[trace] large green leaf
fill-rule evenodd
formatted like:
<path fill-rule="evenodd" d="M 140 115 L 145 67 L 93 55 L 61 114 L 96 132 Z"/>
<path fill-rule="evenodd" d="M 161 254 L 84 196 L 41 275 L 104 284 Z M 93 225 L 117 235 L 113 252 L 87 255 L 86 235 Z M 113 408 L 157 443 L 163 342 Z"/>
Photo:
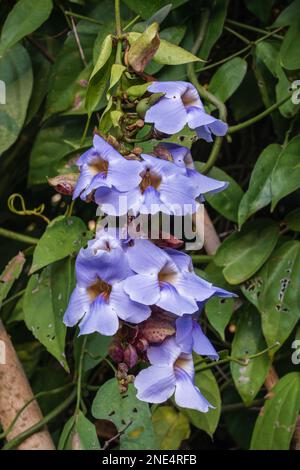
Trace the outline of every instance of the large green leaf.
<path fill-rule="evenodd" d="M 77 118 L 67 118 L 50 124 L 41 129 L 37 136 L 32 149 L 30 157 L 30 163 L 28 179 L 29 186 L 47 183 L 47 178 L 56 176 L 64 158 L 70 154 L 69 160 L 80 154 L 80 150 L 76 152 L 79 147 L 80 136 L 82 135 L 84 123 Z"/>
<path fill-rule="evenodd" d="M 31 276 L 26 289 L 23 305 L 26 325 L 31 332 L 60 363 L 68 371 L 68 367 L 65 356 L 65 340 L 66 328 L 63 322 L 63 316 L 74 285 L 74 273 L 72 259 L 68 258 L 43 269 L 41 273 Z"/>
<path fill-rule="evenodd" d="M 32 1 L 30 0 L 19 0 L 14 6 L 8 15 L 2 29 L 0 43 L 0 59 L 5 52 L 5 51 L 13 46 L 24 37 L 28 35 L 40 27 L 49 17 L 53 6 L 52 0 L 44 0 L 33 6 Z"/>
<path fill-rule="evenodd" d="M 160 406 L 153 412 L 152 418 L 154 429 L 159 445 L 159 449 L 164 450 L 175 450 L 179 448 L 182 441 L 189 438 L 190 434 L 190 427 L 189 422 L 186 416 L 180 412 L 177 412 L 172 406 Z"/>
<path fill-rule="evenodd" d="M 98 333 L 95 333 L 87 335 L 86 340 L 85 350 L 86 352 L 83 358 L 83 365 L 82 369 L 85 372 L 97 366 L 107 355 L 109 346 L 112 340 L 111 336 L 104 336 Z M 84 336 L 78 336 L 75 341 L 74 347 L 74 351 L 75 361 L 78 365 L 79 358 L 81 351 Z"/>
<path fill-rule="evenodd" d="M 82 412 L 79 412 L 75 419 L 72 438 L 72 450 L 100 450 L 100 447 L 96 431 L 95 425 L 86 418 Z"/>
<path fill-rule="evenodd" d="M 33 85 L 33 80 L 32 69 L 29 55 L 25 48 L 20 45 L 16 45 L 5 54 L 0 60 L 0 79 L 5 85 L 5 104 L 0 104 L 0 155 L 14 143 L 19 135 L 25 121 L 27 109 L 31 94 Z"/>
<path fill-rule="evenodd" d="M 269 257 L 273 250 L 277 242 L 279 235 L 278 225 L 271 220 L 265 219 L 259 219 L 250 222 L 244 225 L 240 232 L 233 233 L 222 243 L 217 252 L 214 259 L 215 263 L 220 266 L 224 266 L 223 273 L 226 280 L 231 284 L 238 284 L 243 282 L 248 279 L 256 273 Z"/>
<path fill-rule="evenodd" d="M 272 8 L 276 0 L 266 0 L 262 1 L 258 0 L 244 0 L 246 5 L 249 10 L 250 11 L 254 14 L 263 22 L 267 22 L 270 16 Z"/>
<path fill-rule="evenodd" d="M 282 344 L 286 340 L 299 320 L 300 316 L 300 298 L 299 283 L 300 261 L 300 242 L 296 241 L 288 241 L 276 249 L 260 273 L 257 273 L 261 279 L 261 290 L 258 302 L 258 307 L 262 316 L 262 326 L 264 335 L 269 346 L 274 345 L 276 341 Z"/>
<path fill-rule="evenodd" d="M 300 135 L 294 137 L 282 151 L 273 170 L 271 182 L 272 202 L 271 208 L 273 211 L 279 201 L 279 200 L 298 189 L 300 186 L 300 167 L 299 163 L 300 145 Z"/>
<path fill-rule="evenodd" d="M 270 203 L 272 199 L 271 184 L 271 179 L 272 171 L 275 166 L 280 154 L 282 147 L 278 144 L 269 144 L 263 151 L 258 158 L 252 171 L 248 189 L 244 195 L 239 205 L 238 216 L 239 227 L 241 227 L 250 216 Z"/>
<path fill-rule="evenodd" d="M 243 195 L 243 191 L 236 181 L 232 178 L 229 175 L 219 168 L 213 167 L 208 174 L 209 177 L 214 178 L 221 181 L 225 181 L 229 183 L 228 187 L 224 190 L 218 193 L 210 194 L 206 194 L 205 198 L 209 205 L 221 214 L 228 219 L 232 221 L 237 222 L 237 217 L 239 204 L 241 199 Z M 195 162 L 196 169 L 200 172 L 203 165 L 203 162 Z"/>
<path fill-rule="evenodd" d="M 192 410 L 186 408 L 182 408 L 181 411 L 188 417 L 190 421 L 195 427 L 204 431 L 212 437 L 218 425 L 220 417 L 221 409 L 221 398 L 219 388 L 216 380 L 212 372 L 208 369 L 201 372 L 197 372 L 195 376 L 195 384 L 200 390 L 203 395 L 216 409 L 211 409 L 206 413 L 202 413 L 198 411 Z"/>
<path fill-rule="evenodd" d="M 0 276 L 0 309 L 2 304 L 5 299 L 16 279 L 17 280 L 21 273 L 25 262 L 25 258 L 23 253 L 19 252 L 14 258 L 12 258 Z"/>
<path fill-rule="evenodd" d="M 298 46 L 300 37 L 300 20 L 299 15 L 294 21 L 285 35 L 284 39 L 281 46 L 280 53 L 280 57 L 281 63 L 283 67 L 289 70 L 295 70 L 300 68 L 300 59 L 299 50 Z"/>
<path fill-rule="evenodd" d="M 74 216 L 70 217 L 59 216 L 51 222 L 40 239 L 34 251 L 31 272 L 33 273 L 46 266 L 56 261 L 64 258 L 73 253 L 78 252 L 81 247 L 85 245 L 90 236 L 90 232 L 88 232 L 85 223 L 79 218 Z"/>
<path fill-rule="evenodd" d="M 226 102 L 234 93 L 238 88 L 242 82 L 246 74 L 247 70 L 247 62 L 243 59 L 237 57 L 230 60 L 218 68 L 217 72 L 213 76 L 210 82 L 208 90 L 223 102 Z"/>
<path fill-rule="evenodd" d="M 151 419 L 151 415 L 148 404 L 137 399 L 134 386 L 130 384 L 128 390 L 125 394 L 121 394 L 119 390 L 117 379 L 110 379 L 103 385 L 99 389 L 92 405 L 92 413 L 95 418 L 108 420 L 113 422 L 119 431 L 123 429 L 128 425 L 127 429 L 123 432 L 120 438 L 120 450 L 150 450 L 156 448 L 156 442 Z"/>
<path fill-rule="evenodd" d="M 300 374 L 296 372 L 285 375 L 272 390 L 271 397 L 266 400 L 263 411 L 258 417 L 255 426 L 251 442 L 251 450 L 288 450 L 290 445 L 297 418 L 300 408 Z"/>
<path fill-rule="evenodd" d="M 276 28 L 290 26 L 295 20 L 295 18 L 298 18 L 300 13 L 300 0 L 293 0 L 292 3 L 281 12 L 273 24 L 272 27 Z"/>
<path fill-rule="evenodd" d="M 238 320 L 236 330 L 232 344 L 231 355 L 238 358 L 256 354 L 265 349 L 266 345 L 261 329 L 261 320 L 256 308 L 248 304 L 240 310 L 238 316 Z M 266 353 L 248 361 L 248 364 L 244 366 L 233 362 L 230 363 L 232 376 L 236 387 L 245 404 L 250 404 L 256 396 L 264 381 L 270 365 L 270 359 L 267 353 Z"/>

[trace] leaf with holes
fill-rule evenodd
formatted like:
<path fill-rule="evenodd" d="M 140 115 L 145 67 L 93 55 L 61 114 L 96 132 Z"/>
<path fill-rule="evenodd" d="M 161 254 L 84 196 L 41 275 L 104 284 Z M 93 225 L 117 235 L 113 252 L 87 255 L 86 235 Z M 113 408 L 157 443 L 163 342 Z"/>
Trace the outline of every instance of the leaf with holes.
<path fill-rule="evenodd" d="M 244 225 L 240 232 L 233 233 L 225 240 L 219 248 L 215 256 L 214 261 L 218 266 L 224 266 L 223 273 L 226 280 L 231 284 L 239 284 L 248 279 L 256 273 L 269 257 L 276 245 L 279 235 L 278 225 L 274 221 L 266 219 L 257 219 Z"/>
<path fill-rule="evenodd" d="M 218 425 L 220 417 L 221 411 L 221 398 L 219 388 L 216 380 L 211 370 L 205 370 L 196 373 L 195 378 L 195 383 L 196 385 L 204 396 L 216 409 L 211 409 L 206 413 L 202 413 L 198 411 L 186 409 L 181 409 L 184 414 L 188 417 L 190 421 L 195 427 L 204 431 L 212 437 Z"/>
<path fill-rule="evenodd" d="M 73 253 L 77 253 L 81 247 L 85 245 L 91 234 L 87 229 L 85 223 L 79 218 L 73 216 L 69 217 L 59 216 L 51 222 L 37 244 L 33 256 L 32 266 L 30 272 L 33 273 L 46 266 L 56 261 L 64 258 Z"/>
<path fill-rule="evenodd" d="M 251 450 L 289 450 L 290 444 L 293 434 L 298 414 L 300 410 L 300 373 L 295 372 L 284 375 L 272 390 L 271 397 L 266 400 L 262 413 L 258 416 L 252 436 L 251 445 Z"/>
<path fill-rule="evenodd" d="M 252 306 L 247 304 L 239 310 L 236 330 L 232 345 L 231 355 L 238 358 L 256 354 L 266 349 L 266 343 L 262 334 L 261 327 L 261 320 L 257 310 Z M 256 396 L 264 381 L 270 366 L 270 359 L 267 353 L 250 360 L 245 366 L 232 362 L 230 364 L 232 376 L 236 387 L 239 393 L 246 405 L 250 404 Z"/>
<path fill-rule="evenodd" d="M 152 419 L 154 430 L 158 440 L 160 450 L 177 450 L 180 446 L 182 441 L 189 438 L 190 434 L 190 426 L 187 417 L 180 412 L 177 412 L 172 406 L 160 406 L 153 412 Z"/>
<path fill-rule="evenodd" d="M 151 415 L 148 404 L 137 399 L 134 386 L 130 383 L 127 393 L 121 394 L 119 390 L 117 379 L 111 379 L 103 385 L 99 389 L 92 405 L 92 413 L 95 418 L 109 420 L 113 422 L 119 431 L 124 430 L 120 438 L 120 450 L 149 450 L 156 449 L 156 442 L 151 419 Z"/>
<path fill-rule="evenodd" d="M 69 370 L 65 355 L 65 342 L 66 328 L 63 322 L 63 316 L 65 311 L 72 291 L 74 287 L 74 267 L 71 259 L 67 258 L 43 269 L 41 273 L 31 276 L 25 292 L 23 305 L 26 325 L 38 341 L 43 344 L 50 354 L 54 356 L 67 371 Z"/>
<path fill-rule="evenodd" d="M 262 316 L 262 329 L 268 345 L 270 346 L 279 341 L 281 346 L 288 337 L 296 325 L 300 318 L 300 298 L 299 283 L 300 261 L 300 241 L 290 241 L 285 243 L 277 249 L 273 253 L 260 274 L 263 279 L 263 288 L 259 297 L 258 306 Z"/>

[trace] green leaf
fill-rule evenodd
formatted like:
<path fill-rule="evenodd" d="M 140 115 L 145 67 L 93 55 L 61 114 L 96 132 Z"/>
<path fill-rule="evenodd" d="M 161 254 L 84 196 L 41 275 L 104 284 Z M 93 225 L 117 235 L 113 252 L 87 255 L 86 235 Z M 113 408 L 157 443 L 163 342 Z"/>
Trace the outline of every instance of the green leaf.
<path fill-rule="evenodd" d="M 127 429 L 122 434 L 120 438 L 120 450 L 147 450 L 156 449 L 156 442 L 151 420 L 151 416 L 148 404 L 137 399 L 134 386 L 130 383 L 127 393 L 121 394 L 119 390 L 118 384 L 116 379 L 110 379 L 103 385 L 99 389 L 92 405 L 92 413 L 95 418 L 108 420 L 113 422 L 119 431 L 128 425 Z"/>
<path fill-rule="evenodd" d="M 255 51 L 257 58 L 263 62 L 274 77 L 277 77 L 278 58 L 279 52 L 279 47 L 277 43 L 266 41 L 261 41 L 256 45 L 256 49 Z"/>
<path fill-rule="evenodd" d="M 0 60 L 0 80 L 5 83 L 6 93 L 6 104 L 0 106 L 0 155 L 14 143 L 19 135 L 25 121 L 27 109 L 31 95 L 33 84 L 33 80 L 32 69 L 29 55 L 25 48 L 20 45 L 16 45 L 5 54 Z"/>
<path fill-rule="evenodd" d="M 212 437 L 218 425 L 220 417 L 221 409 L 221 398 L 219 388 L 216 380 L 212 372 L 208 369 L 201 372 L 197 372 L 195 376 L 195 384 L 200 390 L 203 395 L 216 409 L 211 409 L 206 413 L 202 413 L 198 411 L 187 409 L 181 409 L 184 414 L 188 417 L 190 421 L 195 427 L 204 431 L 210 436 Z"/>
<path fill-rule="evenodd" d="M 130 8 L 138 15 L 139 15 L 144 19 L 148 19 L 165 6 L 170 4 L 172 4 L 172 9 L 176 8 L 181 5 L 187 2 L 189 0 L 174 0 L 170 3 L 170 0 L 143 0 L 142 2 L 139 0 L 124 0 L 124 3 Z"/>
<path fill-rule="evenodd" d="M 254 1 L 252 0 L 244 0 L 245 3 L 249 11 L 250 11 L 259 18 L 262 22 L 266 23 L 268 20 L 270 16 L 272 8 L 276 0 L 264 0 L 263 2 L 259 0 Z"/>
<path fill-rule="evenodd" d="M 269 144 L 263 151 L 258 158 L 252 171 L 248 189 L 241 200 L 238 211 L 238 218 L 239 226 L 240 228 L 249 217 L 270 203 L 272 199 L 271 184 L 271 179 L 272 171 L 278 160 L 282 147 L 278 144 Z"/>
<path fill-rule="evenodd" d="M 48 125 L 41 129 L 37 136 L 32 149 L 30 157 L 30 162 L 28 178 L 28 185 L 30 186 L 47 183 L 47 178 L 56 176 L 64 158 L 70 154 L 69 159 L 79 156 L 80 148 L 79 139 L 83 131 L 83 122 L 77 118 L 67 118 L 69 119 L 60 120 Z M 77 147 L 78 151 L 74 151 Z"/>
<path fill-rule="evenodd" d="M 127 61 L 134 71 L 141 73 L 145 68 L 148 63 L 152 59 L 158 48 L 160 43 L 158 32 L 159 27 L 158 23 L 152 23 L 148 28 L 133 41 L 129 50 L 127 54 Z"/>
<path fill-rule="evenodd" d="M 299 16 L 295 20 L 290 27 L 288 31 L 285 35 L 281 46 L 280 53 L 280 58 L 282 66 L 286 69 L 291 70 L 296 70 L 300 68 L 300 59 L 298 46 L 300 35 L 300 21 Z"/>
<path fill-rule="evenodd" d="M 89 233 L 84 222 L 79 218 L 73 216 L 69 217 L 59 216 L 51 222 L 37 244 L 33 256 L 32 266 L 30 272 L 33 273 L 46 266 L 56 261 L 64 258 L 73 253 L 78 252 L 81 247 L 85 245 L 89 237 Z"/>
<path fill-rule="evenodd" d="M 75 423 L 75 417 L 73 414 L 65 424 L 59 439 L 58 446 L 58 450 L 71 450 L 72 448 L 72 433 Z"/>
<path fill-rule="evenodd" d="M 300 13 L 300 0 L 294 0 L 289 6 L 282 11 L 281 12 L 275 21 L 272 25 L 272 28 L 284 27 L 289 26 L 294 22 L 295 18 L 298 18 Z"/>
<path fill-rule="evenodd" d="M 300 135 L 294 137 L 282 151 L 272 172 L 271 184 L 272 200 L 271 210 L 273 211 L 278 203 L 282 198 L 295 191 L 300 187 L 300 167 L 299 163 L 300 143 Z"/>
<path fill-rule="evenodd" d="M 12 258 L 0 276 L 0 309 L 2 304 L 14 283 L 18 278 L 22 272 L 25 261 L 24 253 L 20 252 L 13 258 Z"/>
<path fill-rule="evenodd" d="M 267 399 L 262 413 L 258 417 L 255 426 L 251 442 L 251 450 L 289 450 L 289 448 L 295 426 L 298 413 L 300 409 L 300 374 L 296 372 L 285 375 L 272 390 L 271 398 Z"/>
<path fill-rule="evenodd" d="M 230 298 L 224 298 L 214 297 L 209 299 L 205 306 L 205 311 L 208 319 L 210 323 L 215 329 L 219 334 L 224 341 L 225 338 L 225 329 L 229 322 L 233 313 L 234 305 L 234 299 Z"/>
<path fill-rule="evenodd" d="M 208 204 L 225 217 L 225 218 L 234 222 L 237 222 L 238 212 L 238 208 L 241 200 L 243 196 L 243 192 L 241 188 L 238 183 L 220 168 L 214 167 L 208 173 L 209 177 L 217 179 L 217 180 L 226 181 L 229 183 L 228 187 L 224 190 L 218 193 L 212 194 L 206 194 L 205 198 Z M 195 162 L 195 166 L 200 172 L 201 170 L 202 163 Z"/>
<path fill-rule="evenodd" d="M 238 89 L 244 78 L 246 74 L 247 70 L 247 62 L 243 59 L 236 57 L 227 62 L 221 66 L 213 76 L 210 82 L 208 90 L 223 102 L 226 102 L 234 93 Z"/>
<path fill-rule="evenodd" d="M 159 406 L 154 412 L 152 416 L 152 420 L 156 436 L 159 443 L 159 450 L 177 450 L 180 446 L 182 441 L 189 438 L 190 434 L 190 426 L 187 417 L 180 412 L 177 412 L 172 406 Z"/>
<path fill-rule="evenodd" d="M 236 330 L 232 344 L 231 356 L 238 358 L 256 354 L 266 349 L 266 343 L 262 334 L 261 327 L 261 320 L 256 308 L 247 303 L 238 313 L 238 320 Z M 262 386 L 270 366 L 270 359 L 267 353 L 266 353 L 248 361 L 250 362 L 245 366 L 232 362 L 230 364 L 232 376 L 236 387 L 239 393 L 246 405 L 250 405 Z"/>
<path fill-rule="evenodd" d="M 83 414 L 82 412 L 79 412 L 75 419 L 75 424 L 73 429 L 72 442 L 72 450 L 100 450 L 99 442 L 96 431 L 95 425 L 90 422 Z"/>
<path fill-rule="evenodd" d="M 300 256 L 300 242 L 296 241 L 290 241 L 285 243 L 277 249 L 273 253 L 261 272 L 259 274 L 262 279 L 262 285 L 258 303 L 258 307 L 262 316 L 262 327 L 268 346 L 272 346 L 278 341 L 281 346 L 288 337 L 299 320 L 300 316 L 300 295 L 299 288 Z"/>
<path fill-rule="evenodd" d="M 220 266 L 224 266 L 223 273 L 226 280 L 231 284 L 238 284 L 243 282 L 248 279 L 256 273 L 269 257 L 273 250 L 277 242 L 279 235 L 278 225 L 271 220 L 265 219 L 257 219 L 244 225 L 240 232 L 233 233 L 225 240 L 219 248 L 214 258 L 214 262 Z"/>
<path fill-rule="evenodd" d="M 179 133 L 175 134 L 164 140 L 157 140 L 153 139 L 141 143 L 144 153 L 151 152 L 155 146 L 161 143 L 168 142 L 175 143 L 181 145 L 183 145 L 188 148 L 191 148 L 192 144 L 196 141 L 197 138 L 194 131 L 188 128 L 188 126 L 185 126 L 183 130 Z"/>
<path fill-rule="evenodd" d="M 19 0 L 14 6 L 8 15 L 2 29 L 0 44 L 0 59 L 5 52 L 5 51 L 13 46 L 24 37 L 28 35 L 40 27 L 49 17 L 53 7 L 52 0 L 44 0 L 33 7 L 31 0 Z"/>
<path fill-rule="evenodd" d="M 101 98 L 104 93 L 107 83 L 108 76 L 110 71 L 109 68 L 112 51 L 113 41 L 112 36 L 110 33 L 104 40 L 95 65 L 90 77 L 89 83 L 86 95 L 86 99 L 85 106 L 87 110 L 90 114 L 95 110 Z"/>
<path fill-rule="evenodd" d="M 108 349 L 112 340 L 110 336 L 104 336 L 98 333 L 94 333 L 88 335 L 86 339 L 86 344 L 85 349 L 86 353 L 83 359 L 83 371 L 85 372 L 95 367 L 106 357 L 108 353 Z M 76 363 L 78 364 L 78 362 L 82 346 L 84 336 L 78 336 L 75 341 L 74 354 Z"/>
<path fill-rule="evenodd" d="M 33 275 L 28 282 L 24 298 L 24 306 L 25 322 L 27 327 L 39 342 L 44 345 L 48 352 L 54 356 L 67 371 L 69 370 L 65 357 L 65 342 L 66 328 L 63 322 L 63 316 L 65 311 L 72 291 L 74 286 L 74 280 L 73 265 L 70 258 L 65 259 L 67 260 L 60 261 L 42 270 L 40 274 Z"/>
<path fill-rule="evenodd" d="M 210 52 L 214 45 L 220 37 L 222 35 L 224 24 L 226 18 L 229 0 L 215 0 L 211 5 L 209 20 L 206 33 L 198 54 L 202 59 L 206 59 L 210 56 Z M 199 64 L 196 70 L 201 70 L 203 64 Z"/>
<path fill-rule="evenodd" d="M 289 229 L 296 232 L 300 232 L 300 209 L 295 209 L 295 210 L 291 212 L 285 217 L 284 221 L 288 228 Z"/>

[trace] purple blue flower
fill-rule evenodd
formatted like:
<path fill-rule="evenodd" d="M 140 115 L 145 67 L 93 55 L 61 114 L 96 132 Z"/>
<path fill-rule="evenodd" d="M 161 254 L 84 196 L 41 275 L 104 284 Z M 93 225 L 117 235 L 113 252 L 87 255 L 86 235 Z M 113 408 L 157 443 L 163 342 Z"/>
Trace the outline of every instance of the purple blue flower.
<path fill-rule="evenodd" d="M 197 133 L 198 137 L 205 139 L 208 142 L 212 142 L 212 134 L 219 136 L 224 136 L 228 129 L 227 124 L 220 120 L 206 113 L 196 88 L 190 83 L 181 81 L 154 82 L 148 87 L 148 91 L 155 93 L 164 93 L 163 97 L 147 111 L 144 120 L 148 123 L 153 123 L 155 128 L 161 132 L 170 135 L 178 133 L 187 125 Z"/>
<path fill-rule="evenodd" d="M 179 166 L 171 162 L 154 157 L 146 154 L 142 154 L 143 161 L 139 162 L 141 182 L 133 189 L 123 193 L 114 188 L 102 187 L 97 190 L 95 194 L 95 201 L 106 214 L 120 216 L 130 211 L 135 215 L 139 213 L 144 214 L 153 214 L 160 211 L 168 214 L 181 216 L 187 213 L 192 213 L 196 211 L 197 204 L 195 200 L 196 196 L 196 191 L 192 181 L 187 177 L 185 168 Z"/>
<path fill-rule="evenodd" d="M 71 296 L 68 307 L 64 316 L 64 323 L 68 326 L 75 326 L 79 321 L 80 334 L 89 334 L 95 332 L 110 336 L 116 333 L 119 327 L 119 318 L 134 323 L 138 323 L 147 319 L 151 312 L 149 307 L 131 300 L 124 290 L 124 280 L 132 274 L 127 258 L 120 241 L 107 234 L 102 234 L 93 240 L 88 242 L 88 248 L 80 250 L 76 260 L 76 272 L 77 284 Z"/>
<path fill-rule="evenodd" d="M 209 340 L 204 334 L 198 322 L 197 315 L 195 319 L 195 317 L 191 315 L 184 315 L 176 320 L 176 340 L 177 344 L 181 346 L 183 352 L 189 354 L 193 351 L 200 355 L 204 356 L 208 356 L 211 360 L 218 360 L 219 356 L 212 344 Z"/>
<path fill-rule="evenodd" d="M 98 188 L 102 187 L 111 188 L 115 188 L 120 191 L 128 191 L 138 186 L 141 181 L 140 172 L 141 170 L 139 162 L 127 160 L 119 153 L 99 135 L 95 135 L 93 141 L 93 147 L 88 150 L 78 159 L 77 164 L 80 170 L 80 174 L 73 196 L 74 199 L 80 196 L 84 201 Z"/>
<path fill-rule="evenodd" d="M 186 147 L 172 143 L 163 142 L 157 146 L 161 149 L 166 149 L 175 164 L 181 168 L 185 168 L 185 173 L 192 183 L 194 187 L 195 191 L 197 197 L 201 196 L 201 197 L 205 194 L 217 193 L 218 192 L 224 190 L 228 187 L 228 182 L 220 181 L 217 180 L 204 175 L 198 172 L 195 168 L 194 162 L 190 150 Z"/>
<path fill-rule="evenodd" d="M 137 390 L 137 396 L 140 400 L 152 403 L 161 403 L 165 401 L 175 393 L 175 401 L 178 406 L 197 410 L 201 412 L 208 412 L 210 408 L 214 408 L 201 393 L 194 383 L 194 368 L 192 355 L 184 353 L 181 348 L 176 342 L 174 337 L 165 340 L 161 345 L 151 346 L 147 351 L 147 355 L 150 362 L 151 366 L 141 371 L 137 376 L 134 383 Z"/>
<path fill-rule="evenodd" d="M 130 267 L 136 274 L 127 278 L 124 283 L 124 288 L 126 292 L 133 301 L 146 305 L 156 305 L 161 308 L 176 315 L 181 316 L 186 313 L 189 314 L 199 311 L 198 302 L 202 302 L 208 299 L 214 295 L 226 296 L 231 294 L 215 287 L 210 283 L 197 276 L 193 271 L 191 258 L 187 255 L 172 249 L 167 249 L 163 250 L 156 246 L 148 240 L 142 239 L 136 239 L 133 246 L 126 252 Z"/>

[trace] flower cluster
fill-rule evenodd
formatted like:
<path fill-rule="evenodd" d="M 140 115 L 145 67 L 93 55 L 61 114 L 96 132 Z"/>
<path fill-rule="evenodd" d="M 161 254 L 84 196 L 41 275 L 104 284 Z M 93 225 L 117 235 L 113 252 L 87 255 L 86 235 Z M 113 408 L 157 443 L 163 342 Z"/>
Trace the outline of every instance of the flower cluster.
<path fill-rule="evenodd" d="M 80 250 L 76 262 L 76 285 L 63 320 L 68 327 L 79 324 L 80 334 L 88 335 L 95 332 L 113 337 L 109 355 L 119 364 L 119 376 L 122 386 L 126 385 L 127 371 L 141 361 L 146 361 L 149 366 L 138 373 L 135 383 L 138 398 L 153 403 L 162 403 L 174 394 L 176 403 L 180 406 L 206 412 L 212 407 L 194 384 L 194 370 L 192 352 L 215 359 L 219 356 L 199 325 L 199 316 L 205 302 L 213 296 L 227 297 L 233 295 L 201 278 L 194 271 L 191 257 L 165 243 L 154 244 L 150 239 L 122 237 L 119 231 L 99 230 L 93 240 L 89 241 L 87 247 Z M 82 155 L 77 162 L 80 172 L 73 198 L 79 197 L 86 201 L 94 200 L 106 214 L 120 216 L 128 213 L 133 217 L 143 213 L 149 215 L 161 212 L 171 215 L 193 214 L 206 193 L 216 192 L 225 189 L 227 184 L 202 175 L 195 170 L 190 150 L 183 146 L 163 142 L 156 146 L 151 154 L 140 153 L 133 159 L 132 155 L 123 155 L 99 135 L 95 135 L 92 148 Z M 146 112 L 145 121 L 153 123 L 155 129 L 169 135 L 179 131 L 186 124 L 207 140 L 211 140 L 211 134 L 224 135 L 227 125 L 206 114 L 197 92 L 192 85 L 182 82 L 164 82 L 149 85 L 149 92 L 165 94 Z"/>

